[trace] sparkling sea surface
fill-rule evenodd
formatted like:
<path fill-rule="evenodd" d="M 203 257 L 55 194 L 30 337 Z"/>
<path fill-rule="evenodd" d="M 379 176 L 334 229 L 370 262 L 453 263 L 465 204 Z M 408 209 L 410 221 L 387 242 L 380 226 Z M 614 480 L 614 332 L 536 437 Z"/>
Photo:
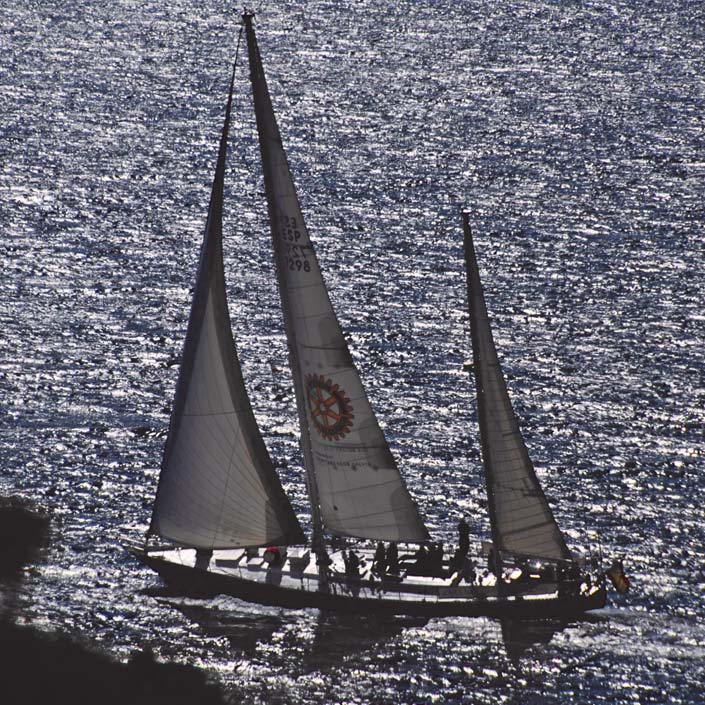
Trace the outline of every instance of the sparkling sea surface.
<path fill-rule="evenodd" d="M 182 346 L 239 24 L 236 5 L 202 0 L 13 0 L 0 8 L 0 494 L 26 496 L 52 513 L 52 542 L 44 563 L 27 568 L 18 593 L 7 597 L 18 623 L 77 636 L 122 659 L 147 646 L 162 660 L 194 664 L 210 672 L 237 703 L 702 703 L 705 678 L 705 512 L 702 501 L 705 441 L 705 3 L 696 1 L 540 0 L 263 2 L 256 8 L 258 37 L 272 97 L 303 208 L 338 314 L 391 447 L 434 537 L 452 545 L 459 516 L 466 515 L 478 540 L 489 536 L 472 385 L 461 365 L 470 354 L 459 208 L 470 213 L 496 342 L 531 455 L 558 520 L 573 546 L 599 540 L 606 559 L 623 557 L 633 588 L 624 598 L 612 592 L 607 608 L 523 648 L 504 643 L 499 623 L 481 618 L 383 622 L 258 607 L 222 597 L 211 600 L 152 596 L 160 580 L 125 553 L 121 541 L 142 536 L 148 524 Z M 309 526 L 294 407 L 273 269 L 247 69 L 240 54 L 226 192 L 225 251 L 233 328 L 256 417 L 299 516 Z"/>

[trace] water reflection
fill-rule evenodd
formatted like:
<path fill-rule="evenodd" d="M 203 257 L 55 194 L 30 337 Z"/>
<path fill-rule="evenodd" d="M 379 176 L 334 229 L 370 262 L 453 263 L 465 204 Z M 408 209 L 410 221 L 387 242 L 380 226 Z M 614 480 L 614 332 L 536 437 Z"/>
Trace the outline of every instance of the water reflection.
<path fill-rule="evenodd" d="M 548 644 L 555 634 L 563 630 L 567 626 L 568 622 L 561 620 L 520 620 L 504 619 L 500 621 L 502 639 L 507 655 L 511 661 L 517 662 L 526 652 L 530 648 L 539 644 Z"/>
<path fill-rule="evenodd" d="M 519 620 L 505 619 L 499 620 L 500 624 L 503 644 L 508 658 L 516 664 L 532 647 L 549 644 L 554 636 L 572 626 L 594 624 L 606 621 L 605 610 L 602 611 L 584 614 L 578 619 L 568 621 L 557 619 L 527 620 Z"/>
<path fill-rule="evenodd" d="M 179 611 L 190 621 L 198 625 L 207 637 L 226 637 L 234 656 L 265 661 L 275 670 L 295 671 L 300 674 L 329 671 L 345 664 L 349 667 L 355 660 L 368 661 L 377 647 L 383 651 L 406 630 L 423 629 L 430 621 L 424 618 L 367 616 L 311 610 L 282 610 L 278 608 L 256 607 L 232 598 L 194 599 L 192 595 L 178 597 L 174 592 L 157 594 L 152 592 L 159 601 Z M 510 661 L 518 664 L 533 648 L 549 644 L 553 637 L 575 623 L 562 620 L 520 620 L 504 619 L 499 621 L 503 646 Z M 589 616 L 579 621 L 595 622 L 598 618 Z"/>
<path fill-rule="evenodd" d="M 274 634 L 281 629 L 284 619 L 280 614 L 255 611 L 247 609 L 242 610 L 222 608 L 209 602 L 199 604 L 192 602 L 179 602 L 168 600 L 169 604 L 183 614 L 191 621 L 199 625 L 207 636 L 216 637 L 226 637 L 232 649 L 251 658 L 255 657 L 260 643 L 271 639 Z"/>
<path fill-rule="evenodd" d="M 195 599 L 190 595 L 151 591 L 159 602 L 177 610 L 200 628 L 205 636 L 226 638 L 232 650 L 232 657 L 243 657 L 267 663 L 270 669 L 303 674 L 329 671 L 359 657 L 367 661 L 375 647 L 382 649 L 407 629 L 425 627 L 429 620 L 422 618 L 365 616 L 312 610 L 287 610 L 250 605 L 234 598 Z"/>
<path fill-rule="evenodd" d="M 407 630 L 422 630 L 430 624 L 426 618 L 369 616 L 312 610 L 292 610 L 252 605 L 230 597 L 212 597 L 162 588 L 149 591 L 158 601 L 180 612 L 191 622 L 197 625 L 205 636 L 226 638 L 234 658 L 242 657 L 268 664 L 273 671 L 294 672 L 302 675 L 314 672 L 328 672 L 344 664 L 368 662 L 375 650 L 384 651 Z M 503 646 L 509 660 L 517 664 L 534 648 L 549 644 L 553 637 L 575 623 L 562 620 L 522 620 L 498 619 Z M 602 621 L 599 616 L 588 615 L 579 622 Z"/>
<path fill-rule="evenodd" d="M 303 665 L 305 671 L 323 671 L 340 665 L 354 655 L 365 653 L 365 658 L 369 658 L 371 649 L 377 645 L 385 644 L 397 637 L 406 629 L 425 626 L 429 620 L 422 618 L 365 616 L 322 612 L 318 616 L 315 629 L 310 647 L 304 658 Z"/>

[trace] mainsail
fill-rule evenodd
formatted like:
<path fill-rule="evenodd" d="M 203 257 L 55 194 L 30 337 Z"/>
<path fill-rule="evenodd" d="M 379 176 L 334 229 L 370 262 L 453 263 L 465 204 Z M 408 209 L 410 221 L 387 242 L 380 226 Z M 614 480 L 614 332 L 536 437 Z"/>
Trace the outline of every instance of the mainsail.
<path fill-rule="evenodd" d="M 253 93 L 274 251 L 302 433 L 302 444 L 316 529 L 317 518 L 333 534 L 380 540 L 420 542 L 429 539 L 428 533 L 409 494 L 368 400 L 329 298 L 302 214 L 271 103 L 250 14 L 245 16 Z"/>
<path fill-rule="evenodd" d="M 481 283 L 467 214 L 463 213 L 463 221 L 468 293 L 480 432 L 494 547 L 500 552 L 559 560 L 570 558 L 570 553 L 560 530 L 556 523 L 537 478 L 510 401 L 494 344 Z"/>
<path fill-rule="evenodd" d="M 233 71 L 195 289 L 176 393 L 151 525 L 150 532 L 184 545 L 200 548 L 223 548 L 305 542 L 302 530 L 280 483 L 259 431 L 247 396 L 233 339 L 226 297 L 222 253 L 222 216 L 224 176 L 234 77 Z"/>

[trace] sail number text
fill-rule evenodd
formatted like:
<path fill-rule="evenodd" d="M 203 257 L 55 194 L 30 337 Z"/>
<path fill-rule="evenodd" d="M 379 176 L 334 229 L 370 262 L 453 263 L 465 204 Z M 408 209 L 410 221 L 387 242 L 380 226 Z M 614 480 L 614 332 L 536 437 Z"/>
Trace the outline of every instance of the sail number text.
<path fill-rule="evenodd" d="M 289 270 L 311 272 L 311 265 L 306 253 L 308 247 L 299 243 L 302 236 L 298 228 L 298 224 L 296 219 L 285 215 L 281 217 L 281 222 L 282 226 L 281 233 L 286 249 L 285 263 Z"/>

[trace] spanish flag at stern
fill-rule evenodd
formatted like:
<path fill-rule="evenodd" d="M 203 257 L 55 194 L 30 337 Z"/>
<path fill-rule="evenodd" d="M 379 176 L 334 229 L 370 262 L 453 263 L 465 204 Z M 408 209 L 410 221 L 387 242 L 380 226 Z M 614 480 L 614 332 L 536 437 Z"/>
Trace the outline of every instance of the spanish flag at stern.
<path fill-rule="evenodd" d="M 619 594 L 624 594 L 629 590 L 630 584 L 629 578 L 625 575 L 622 560 L 614 560 L 611 566 L 606 572 L 606 574 Z"/>

